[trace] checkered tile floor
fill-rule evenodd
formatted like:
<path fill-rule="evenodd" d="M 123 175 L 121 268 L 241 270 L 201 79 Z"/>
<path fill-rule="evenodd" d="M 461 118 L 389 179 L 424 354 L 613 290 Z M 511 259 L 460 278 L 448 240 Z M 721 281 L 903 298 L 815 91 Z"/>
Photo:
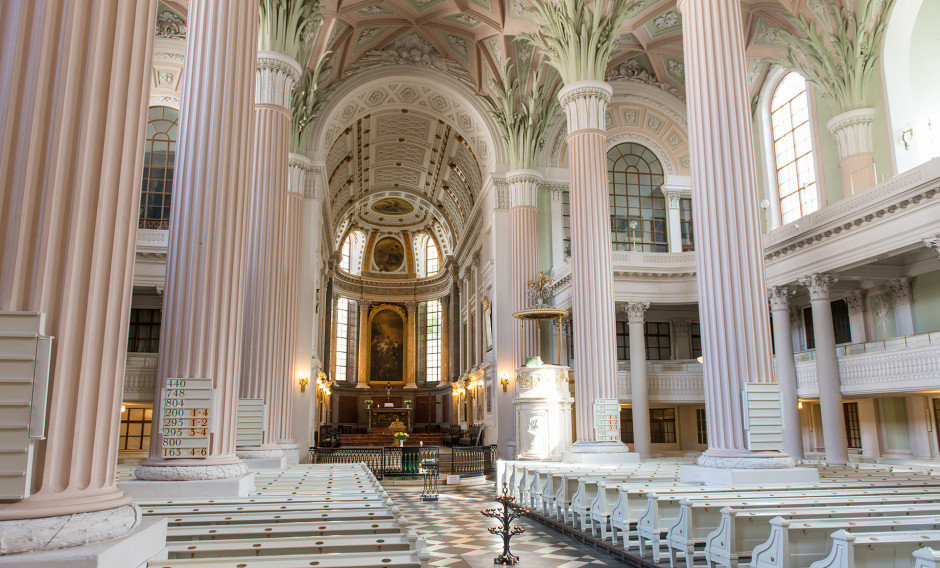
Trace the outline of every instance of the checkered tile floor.
<path fill-rule="evenodd" d="M 496 520 L 482 516 L 480 510 L 500 506 L 492 498 L 494 491 L 492 483 L 476 487 L 465 487 L 457 491 L 443 491 L 438 502 L 423 502 L 420 498 L 420 487 L 388 487 L 387 491 L 394 502 L 400 507 L 410 526 L 426 538 L 431 556 L 431 567 L 476 568 L 480 566 L 492 566 L 492 559 L 502 552 L 502 539 L 488 532 L 488 527 L 496 525 Z M 626 565 L 603 551 L 575 541 L 540 524 L 522 518 L 513 523 L 526 528 L 525 532 L 511 539 L 511 552 L 521 558 L 520 566 L 545 568 L 621 567 Z"/>

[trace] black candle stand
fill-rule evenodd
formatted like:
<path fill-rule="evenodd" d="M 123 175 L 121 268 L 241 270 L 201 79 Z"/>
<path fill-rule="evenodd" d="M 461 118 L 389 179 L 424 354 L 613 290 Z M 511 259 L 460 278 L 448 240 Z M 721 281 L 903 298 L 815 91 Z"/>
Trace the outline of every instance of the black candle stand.
<path fill-rule="evenodd" d="M 482 509 L 481 514 L 487 517 L 494 518 L 501 522 L 503 526 L 490 527 L 488 532 L 501 536 L 503 540 L 503 553 L 494 559 L 494 564 L 505 565 L 514 565 L 518 563 L 519 557 L 512 554 L 509 547 L 511 537 L 524 532 L 526 528 L 518 526 L 510 527 L 512 521 L 529 513 L 528 509 L 513 504 L 513 496 L 509 494 L 508 486 L 504 482 L 501 496 L 496 496 L 496 501 L 500 502 L 503 508 Z"/>

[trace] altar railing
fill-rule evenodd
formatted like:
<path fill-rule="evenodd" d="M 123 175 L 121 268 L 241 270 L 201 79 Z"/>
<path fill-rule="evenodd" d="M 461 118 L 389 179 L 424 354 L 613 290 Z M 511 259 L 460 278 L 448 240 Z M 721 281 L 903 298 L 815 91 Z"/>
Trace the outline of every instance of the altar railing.
<path fill-rule="evenodd" d="M 487 475 L 495 472 L 497 457 L 497 445 L 489 445 L 491 446 L 468 447 L 453 447 L 451 473 L 463 477 L 477 477 Z"/>
<path fill-rule="evenodd" d="M 439 446 L 392 446 L 377 448 L 310 448 L 311 463 L 331 464 L 342 463 L 364 463 L 379 480 L 387 476 L 416 477 L 422 475 L 421 464 L 428 460 L 435 460 L 434 463 L 439 463 Z M 495 465 L 495 457 L 491 460 Z"/>

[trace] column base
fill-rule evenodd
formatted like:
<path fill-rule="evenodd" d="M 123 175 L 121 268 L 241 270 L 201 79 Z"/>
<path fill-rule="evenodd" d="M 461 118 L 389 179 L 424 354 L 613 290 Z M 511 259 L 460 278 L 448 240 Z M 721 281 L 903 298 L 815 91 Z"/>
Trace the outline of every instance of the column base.
<path fill-rule="evenodd" d="M 254 473 L 248 473 L 245 467 L 246 474 L 238 478 L 209 479 L 185 481 L 174 480 L 166 481 L 157 481 L 137 479 L 119 483 L 119 488 L 136 499 L 173 498 L 218 497 L 246 497 L 255 489 Z"/>
<path fill-rule="evenodd" d="M 130 504 L 113 508 L 81 513 L 0 521 L 0 555 L 17 555 L 13 558 L 21 558 L 20 553 L 27 554 L 79 547 L 99 543 L 113 543 L 114 539 L 124 538 L 137 528 L 141 521 L 141 513 L 137 505 Z"/>
<path fill-rule="evenodd" d="M 406 383 L 403 388 L 406 389 L 416 389 L 417 387 L 416 383 Z"/>
<path fill-rule="evenodd" d="M 279 445 L 286 459 L 286 465 L 289 466 L 301 464 L 302 450 L 298 444 L 292 443 L 280 444 Z"/>
<path fill-rule="evenodd" d="M 367 389 L 371 388 L 369 383 L 357 383 L 356 386 L 356 388 L 363 389 Z"/>
<path fill-rule="evenodd" d="M 282 469 L 287 465 L 288 459 L 280 447 L 273 449 L 236 449 L 236 454 L 249 470 L 270 469 Z"/>
<path fill-rule="evenodd" d="M 273 469 L 284 469 L 288 464 L 288 458 L 284 454 L 276 458 L 258 458 L 254 459 L 250 458 L 242 458 L 242 462 L 246 465 L 249 471 L 253 471 Z"/>
<path fill-rule="evenodd" d="M 628 446 L 620 442 L 577 442 L 571 446 L 571 450 L 562 453 L 562 463 L 579 464 L 610 465 L 632 463 L 640 463 L 640 457 L 638 453 L 630 452 Z"/>

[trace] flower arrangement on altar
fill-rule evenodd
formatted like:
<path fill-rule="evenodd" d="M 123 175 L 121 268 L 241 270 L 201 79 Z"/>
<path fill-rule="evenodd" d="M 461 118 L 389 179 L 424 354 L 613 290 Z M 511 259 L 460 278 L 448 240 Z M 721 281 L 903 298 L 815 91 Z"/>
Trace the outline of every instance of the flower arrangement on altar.
<path fill-rule="evenodd" d="M 402 443 L 405 441 L 409 438 L 409 434 L 405 432 L 394 432 L 393 435 L 394 439 L 399 442 Z"/>
<path fill-rule="evenodd" d="M 406 408 L 411 408 L 412 404 L 412 401 L 410 400 L 406 400 L 405 399 L 404 404 Z"/>
<path fill-rule="evenodd" d="M 373 401 L 370 399 L 368 399 L 364 401 L 367 408 L 372 406 L 373 405 Z"/>

